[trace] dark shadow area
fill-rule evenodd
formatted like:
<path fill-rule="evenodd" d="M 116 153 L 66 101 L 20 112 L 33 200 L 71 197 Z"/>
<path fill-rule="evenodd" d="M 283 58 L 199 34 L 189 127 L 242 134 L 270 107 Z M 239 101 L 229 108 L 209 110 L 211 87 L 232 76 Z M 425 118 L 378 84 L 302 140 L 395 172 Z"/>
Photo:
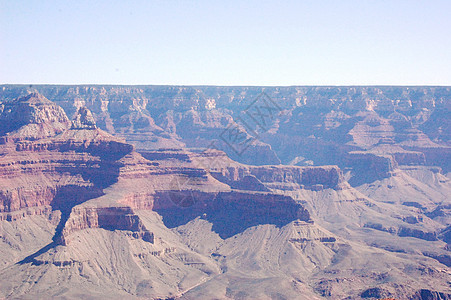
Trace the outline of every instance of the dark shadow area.
<path fill-rule="evenodd" d="M 146 159 L 151 161 L 158 160 L 162 160 L 175 159 L 186 162 L 191 162 L 191 160 L 189 156 L 186 152 L 176 149 L 157 149 L 152 151 L 148 150 L 143 150 L 138 152 Z"/>
<path fill-rule="evenodd" d="M 302 205 L 297 203 L 290 197 L 272 194 L 262 194 L 242 193 L 234 192 L 220 193 L 208 202 L 193 200 L 194 204 L 189 207 L 182 207 L 174 205 L 168 207 L 155 209 L 163 218 L 164 225 L 171 229 L 185 224 L 198 217 L 205 219 L 213 224 L 212 230 L 220 235 L 221 238 L 225 239 L 242 232 L 251 227 L 266 224 L 271 224 L 280 227 L 284 226 L 293 221 L 298 219 L 306 221 L 310 220 L 309 212 Z"/>
<path fill-rule="evenodd" d="M 53 210 L 59 210 L 61 213 L 60 221 L 55 229 L 55 233 L 52 239 L 52 242 L 17 263 L 18 264 L 24 264 L 28 263 L 39 264 L 35 259 L 35 258 L 60 244 L 61 244 L 62 233 L 65 225 L 70 216 L 73 207 L 86 201 L 103 195 L 102 190 L 97 188 L 80 187 L 78 186 L 71 185 L 69 186 L 65 186 L 60 189 L 55 196 L 51 204 Z"/>
<path fill-rule="evenodd" d="M 353 187 L 357 187 L 364 184 L 369 184 L 374 182 L 378 180 L 382 180 L 389 177 L 387 174 L 386 176 L 382 175 L 382 176 L 372 169 L 368 167 L 367 169 L 361 168 L 354 168 L 352 171 L 352 176 L 348 181 L 349 184 Z"/>
<path fill-rule="evenodd" d="M 352 177 L 348 181 L 350 185 L 354 187 L 362 185 L 362 184 L 371 183 L 375 181 L 390 177 L 392 173 L 396 166 L 396 162 L 388 155 L 377 155 L 372 153 L 364 152 L 355 152 L 353 153 L 349 153 L 346 158 L 346 165 L 352 168 Z"/>
<path fill-rule="evenodd" d="M 210 172 L 210 173 L 215 179 L 228 185 L 234 189 L 242 190 L 257 191 L 270 192 L 270 190 L 258 179 L 253 175 L 247 175 L 245 176 L 241 179 L 235 181 L 231 180 L 230 180 L 219 172 Z"/>
<path fill-rule="evenodd" d="M 102 144 L 96 144 L 92 143 L 86 150 L 86 151 L 95 156 L 101 157 L 102 161 L 108 162 L 120 160 L 122 158 L 133 151 L 133 145 L 114 141 L 110 141 L 106 143 L 105 141 L 106 145 Z"/>
<path fill-rule="evenodd" d="M 52 148 L 49 149 L 54 150 L 56 149 L 61 152 L 74 151 L 78 153 L 88 153 L 92 155 L 100 158 L 104 162 L 114 162 L 122 158 L 133 151 L 133 145 L 114 141 L 105 141 L 101 143 L 91 143 L 87 147 L 77 144 L 69 143 L 65 143 L 59 144 Z M 76 128 L 72 130 L 77 130 Z"/>
<path fill-rule="evenodd" d="M 251 210 L 240 210 L 241 206 L 232 204 L 219 210 L 209 210 L 204 218 L 213 224 L 212 230 L 220 235 L 221 238 L 225 239 L 243 232 L 247 229 L 256 226 L 266 224 L 275 225 L 280 228 L 297 219 L 292 213 L 285 216 L 277 215 L 272 215 L 269 211 L 265 214 L 257 213 Z"/>
<path fill-rule="evenodd" d="M 88 200 L 93 199 L 99 197 L 103 194 L 102 189 L 97 188 L 93 188 L 73 186 L 63 186 L 58 192 L 53 200 L 51 204 L 53 210 L 59 210 L 61 213 L 61 217 L 60 221 L 55 230 L 55 234 L 53 238 L 53 241 L 58 243 L 60 240 L 64 226 L 69 218 L 73 207 L 82 203 Z"/>
<path fill-rule="evenodd" d="M 123 165 L 113 162 L 110 163 L 106 162 L 97 162 L 82 162 L 78 165 L 74 166 L 59 166 L 55 167 L 55 171 L 62 173 L 68 173 L 74 176 L 81 175 L 84 180 L 93 183 L 95 187 L 101 188 L 105 188 L 117 182 L 118 177 L 120 168 Z"/>
<path fill-rule="evenodd" d="M 35 258 L 48 251 L 53 248 L 57 246 L 57 243 L 53 242 L 52 242 L 40 249 L 36 252 L 28 256 L 22 260 L 16 263 L 17 264 L 24 264 L 31 263 L 34 265 L 40 265 L 41 263 L 35 260 Z"/>

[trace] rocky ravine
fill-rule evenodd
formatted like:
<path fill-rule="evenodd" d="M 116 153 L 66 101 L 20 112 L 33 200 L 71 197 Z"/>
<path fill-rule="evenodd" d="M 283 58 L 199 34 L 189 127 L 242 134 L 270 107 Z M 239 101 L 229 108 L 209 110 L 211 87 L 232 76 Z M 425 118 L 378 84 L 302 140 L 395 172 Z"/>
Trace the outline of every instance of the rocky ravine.
<path fill-rule="evenodd" d="M 74 111 L 72 123 L 60 108 L 39 94 L 32 93 L 16 100 L 5 99 L 0 115 L 2 138 L 0 148 L 0 249 L 1 255 L 0 296 L 7 297 L 120 297 L 245 298 L 249 299 L 282 298 L 319 299 L 325 297 L 396 297 L 400 299 L 422 299 L 423 295 L 449 297 L 450 262 L 446 240 L 447 213 L 446 194 L 449 189 L 449 179 L 425 164 L 406 166 L 398 156 L 379 152 L 387 147 L 396 154 L 410 151 L 396 149 L 393 142 L 380 142 L 376 148 L 361 151 L 351 145 L 349 156 L 372 155 L 377 158 L 367 167 L 374 171 L 354 189 L 346 180 L 359 167 L 343 172 L 338 166 L 317 166 L 247 165 L 232 160 L 221 150 L 156 149 L 141 149 L 137 153 L 135 147 L 97 127 L 94 114 L 84 107 L 90 100 L 78 98 L 83 104 Z M 131 120 L 133 134 L 153 134 L 159 131 L 157 141 L 172 141 L 171 147 L 186 143 L 152 121 L 151 115 L 139 110 Z M 422 155 L 410 149 L 415 154 L 402 154 L 405 161 L 421 162 Z M 11 116 L 23 116 L 20 126 L 11 126 Z M 387 197 L 387 189 L 396 191 L 400 198 Z M 376 159 L 385 155 L 389 162 L 387 167 Z M 98 98 L 107 97 L 109 93 L 99 92 Z M 14 91 L 3 88 L 3 94 Z M 148 122 L 140 121 L 143 114 Z"/>

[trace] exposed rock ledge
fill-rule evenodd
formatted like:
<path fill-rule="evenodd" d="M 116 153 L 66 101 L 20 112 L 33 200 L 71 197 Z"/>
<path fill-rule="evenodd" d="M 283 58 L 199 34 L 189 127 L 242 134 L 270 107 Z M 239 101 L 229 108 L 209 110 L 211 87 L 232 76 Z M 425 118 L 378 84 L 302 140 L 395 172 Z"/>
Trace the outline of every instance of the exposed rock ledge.
<path fill-rule="evenodd" d="M 189 161 L 192 161 L 194 165 L 201 167 L 209 171 L 211 175 L 220 181 L 240 190 L 262 191 L 266 191 L 278 186 L 282 186 L 285 188 L 289 186 L 293 189 L 303 189 L 318 190 L 330 188 L 338 190 L 344 189 L 349 186 L 343 176 L 341 169 L 337 166 L 296 166 L 276 165 L 254 166 L 241 164 L 230 159 L 223 151 L 211 149 L 196 153 L 187 153 Z M 173 151 L 166 154 L 159 151 L 146 151 L 143 156 L 149 158 L 157 156 L 161 158 L 166 155 L 170 158 L 174 157 Z"/>
<path fill-rule="evenodd" d="M 66 223 L 58 242 L 66 246 L 70 240 L 69 235 L 76 231 L 89 228 L 100 228 L 110 230 L 123 230 L 132 232 L 133 237 L 142 239 L 147 242 L 154 243 L 154 234 L 146 228 L 139 218 L 130 207 L 88 207 L 80 206 L 72 209 L 70 216 Z"/>

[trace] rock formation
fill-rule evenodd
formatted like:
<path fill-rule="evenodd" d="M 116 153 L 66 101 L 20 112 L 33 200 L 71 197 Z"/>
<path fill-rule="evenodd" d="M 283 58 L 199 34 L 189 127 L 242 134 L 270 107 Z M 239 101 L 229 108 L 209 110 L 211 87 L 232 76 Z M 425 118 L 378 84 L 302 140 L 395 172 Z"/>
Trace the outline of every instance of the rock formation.
<path fill-rule="evenodd" d="M 91 112 L 85 107 L 80 107 L 72 123 L 71 129 L 97 129 L 96 124 Z"/>
<path fill-rule="evenodd" d="M 43 96 L 37 93 L 31 93 L 26 96 L 21 97 L 11 102 L 7 102 L 1 105 L 0 114 L 0 135 L 3 136 L 3 141 L 9 139 L 18 140 L 23 139 L 34 140 L 54 135 L 67 129 L 70 123 L 63 109 Z"/>

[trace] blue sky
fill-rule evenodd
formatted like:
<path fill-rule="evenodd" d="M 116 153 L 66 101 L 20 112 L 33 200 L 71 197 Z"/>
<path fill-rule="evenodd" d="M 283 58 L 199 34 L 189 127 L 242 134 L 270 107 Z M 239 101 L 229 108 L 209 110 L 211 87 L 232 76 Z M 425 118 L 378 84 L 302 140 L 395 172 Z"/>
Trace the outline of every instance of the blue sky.
<path fill-rule="evenodd" d="M 451 1 L 380 0 L 330 1 L 134 1 L 0 1 L 0 83 L 113 84 L 239 85 L 451 85 Z"/>

